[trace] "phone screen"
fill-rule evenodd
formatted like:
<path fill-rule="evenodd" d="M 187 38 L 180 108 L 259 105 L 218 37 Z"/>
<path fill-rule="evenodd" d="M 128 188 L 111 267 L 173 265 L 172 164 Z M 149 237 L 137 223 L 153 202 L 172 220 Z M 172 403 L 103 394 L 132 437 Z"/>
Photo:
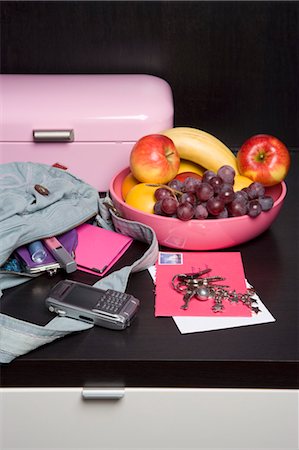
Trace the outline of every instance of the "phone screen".
<path fill-rule="evenodd" d="M 72 287 L 64 298 L 63 301 L 72 305 L 75 306 L 91 309 L 96 305 L 103 295 L 101 291 L 91 287 L 91 288 L 79 285 L 73 285 Z"/>

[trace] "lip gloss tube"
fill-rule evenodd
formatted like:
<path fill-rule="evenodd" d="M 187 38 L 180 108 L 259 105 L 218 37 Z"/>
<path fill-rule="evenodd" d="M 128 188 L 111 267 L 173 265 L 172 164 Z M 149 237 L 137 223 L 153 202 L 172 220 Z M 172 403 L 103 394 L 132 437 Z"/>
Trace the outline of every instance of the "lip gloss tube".
<path fill-rule="evenodd" d="M 31 257 L 32 261 L 38 264 L 42 263 L 45 259 L 47 257 L 47 253 L 44 248 L 41 241 L 40 240 L 30 243 L 27 247 Z"/>

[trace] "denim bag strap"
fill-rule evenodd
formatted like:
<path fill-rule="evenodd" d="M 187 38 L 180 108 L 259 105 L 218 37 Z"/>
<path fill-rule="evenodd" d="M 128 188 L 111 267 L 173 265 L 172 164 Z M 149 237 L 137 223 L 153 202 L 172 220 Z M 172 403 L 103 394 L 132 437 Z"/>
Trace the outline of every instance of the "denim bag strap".
<path fill-rule="evenodd" d="M 27 353 L 41 346 L 51 342 L 73 332 L 82 331 L 90 328 L 94 325 L 63 317 L 56 317 L 49 322 L 46 326 L 40 326 L 11 317 L 4 314 L 0 314 L 0 363 L 8 363 L 19 356 Z"/>

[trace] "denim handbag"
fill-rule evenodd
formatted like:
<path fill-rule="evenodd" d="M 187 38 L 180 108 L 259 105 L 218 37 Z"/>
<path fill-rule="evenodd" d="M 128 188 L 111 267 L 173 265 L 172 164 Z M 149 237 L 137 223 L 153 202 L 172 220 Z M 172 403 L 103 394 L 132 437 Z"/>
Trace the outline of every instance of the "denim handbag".
<path fill-rule="evenodd" d="M 112 289 L 124 292 L 126 288 L 130 273 L 146 269 L 153 265 L 157 259 L 159 249 L 157 239 L 153 230 L 149 227 L 137 222 L 129 221 L 120 217 L 115 209 L 109 196 L 101 199 L 95 189 L 69 173 L 47 165 L 32 163 L 17 163 L 0 164 L 0 267 L 17 247 L 48 236 L 57 235 L 75 227 L 91 218 L 94 218 L 94 225 L 113 230 L 150 244 L 143 256 L 132 264 L 112 273 L 96 282 L 94 286 L 103 289 Z M 0 362 L 7 363 L 11 361 L 16 357 L 75 331 L 85 330 L 94 326 L 70 318 L 56 317 L 43 327 L 0 314 Z M 3 289 L 14 286 L 32 278 L 15 273 L 2 273 L 0 268 L 0 297 Z"/>

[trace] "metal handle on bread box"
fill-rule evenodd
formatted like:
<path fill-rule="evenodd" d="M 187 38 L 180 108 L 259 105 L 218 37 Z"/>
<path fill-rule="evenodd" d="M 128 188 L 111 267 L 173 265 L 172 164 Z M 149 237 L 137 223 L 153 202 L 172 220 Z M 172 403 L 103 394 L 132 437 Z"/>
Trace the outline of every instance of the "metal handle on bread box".
<path fill-rule="evenodd" d="M 74 131 L 75 130 L 72 129 L 68 130 L 33 130 L 33 140 L 36 142 L 70 142 L 74 141 Z"/>
<path fill-rule="evenodd" d="M 83 388 L 82 391 L 82 398 L 85 400 L 119 400 L 124 397 L 125 393 L 125 392 L 124 388 Z"/>

